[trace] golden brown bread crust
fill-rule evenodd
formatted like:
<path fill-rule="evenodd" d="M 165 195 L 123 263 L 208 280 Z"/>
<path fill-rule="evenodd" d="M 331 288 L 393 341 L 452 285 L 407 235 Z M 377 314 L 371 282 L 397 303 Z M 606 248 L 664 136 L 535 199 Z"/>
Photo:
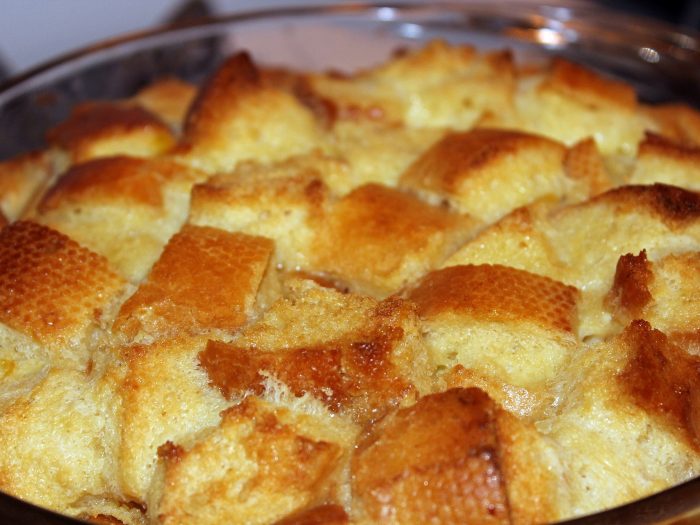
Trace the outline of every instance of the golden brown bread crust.
<path fill-rule="evenodd" d="M 653 278 L 653 273 L 644 250 L 636 256 L 629 254 L 622 256 L 617 263 L 615 275 L 612 287 L 606 299 L 611 305 L 613 310 L 619 309 L 622 313 L 630 318 L 639 318 L 644 307 L 653 299 L 649 289 L 650 282 Z"/>
<path fill-rule="evenodd" d="M 358 188 L 346 196 L 332 208 L 325 222 L 319 226 L 314 248 L 312 267 L 345 281 L 359 283 L 358 290 L 381 296 L 396 290 L 441 261 L 469 236 L 476 223 L 473 219 L 429 205 L 410 194 L 394 189 L 375 184 L 369 184 Z"/>
<path fill-rule="evenodd" d="M 29 221 L 18 221 L 0 230 L 0 321 L 61 353 L 66 351 L 82 339 L 85 330 L 90 324 L 99 322 L 102 308 L 121 291 L 125 282 L 113 272 L 104 258 L 82 247 L 67 237 L 53 230 Z"/>
<path fill-rule="evenodd" d="M 187 141 L 198 142 L 206 139 L 211 127 L 220 121 L 221 103 L 233 96 L 233 104 L 241 103 L 234 98 L 249 90 L 256 90 L 261 84 L 260 74 L 247 53 L 239 53 L 228 59 L 225 64 L 199 91 L 188 111 L 184 126 L 184 134 Z"/>
<path fill-rule="evenodd" d="M 700 112 L 696 109 L 687 105 L 678 103 L 671 103 L 645 108 L 651 115 L 654 119 L 662 135 L 680 143 L 691 146 L 700 146 Z"/>
<path fill-rule="evenodd" d="M 85 103 L 51 133 L 49 149 L 0 163 L 0 210 L 8 221 L 0 235 L 0 489 L 76 516 L 126 525 L 212 523 L 348 523 L 417 522 L 534 524 L 561 520 L 640 498 L 700 473 L 698 365 L 700 348 L 700 232 L 697 172 L 698 112 L 684 106 L 648 107 L 638 104 L 632 88 L 565 61 L 519 69 L 509 52 L 480 54 L 470 47 L 434 42 L 365 71 L 344 75 L 259 68 L 245 53 L 230 57 L 200 89 L 172 79 L 158 82 L 125 101 Z"/>
<path fill-rule="evenodd" d="M 616 188 L 594 198 L 588 202 L 593 203 L 604 203 L 612 205 L 616 211 L 625 212 L 642 209 L 658 218 L 671 229 L 677 229 L 695 222 L 700 215 L 700 194 L 696 192 L 687 190 L 679 187 L 658 183 L 649 186 L 635 185 L 629 185 Z"/>
<path fill-rule="evenodd" d="M 114 323 L 114 329 L 134 339 L 141 331 L 152 336 L 161 336 L 181 332 L 194 333 L 208 329 L 233 330 L 244 323 L 253 312 L 257 291 L 266 269 L 273 245 L 269 239 L 227 232 L 213 228 L 186 225 L 169 242 L 144 283 L 139 288 L 123 305 Z"/>
<path fill-rule="evenodd" d="M 700 446 L 700 358 L 688 355 L 670 342 L 662 332 L 652 329 L 648 322 L 639 320 L 631 323 L 623 334 L 623 344 L 628 345 L 631 353 L 629 360 L 618 377 L 624 390 L 631 396 L 636 404 L 661 419 L 664 423 L 683 436 L 697 450 Z"/>
<path fill-rule="evenodd" d="M 27 204 L 32 201 L 35 194 L 44 188 L 49 181 L 52 173 L 52 164 L 50 156 L 47 151 L 36 151 L 18 156 L 0 163 L 0 210 L 8 220 L 18 220 L 28 208 Z"/>
<path fill-rule="evenodd" d="M 237 399 L 249 392 L 261 395 L 265 390 L 265 384 L 270 376 L 281 382 L 297 397 L 309 394 L 323 403 L 333 412 L 343 413 L 360 422 L 376 417 L 388 408 L 417 397 L 417 393 L 425 388 L 422 384 L 414 384 L 413 374 L 408 371 L 413 361 L 404 362 L 407 348 L 412 352 L 413 311 L 410 305 L 399 299 L 392 298 L 375 305 L 365 313 L 363 327 L 342 332 L 338 336 L 303 346 L 282 343 L 278 348 L 262 350 L 256 344 L 247 347 L 211 341 L 199 355 L 200 366 L 208 375 L 211 385 L 217 388 L 227 399 Z"/>
<path fill-rule="evenodd" d="M 156 207 L 162 207 L 162 177 L 156 170 L 146 170 L 142 160 L 131 157 L 122 156 L 101 158 L 75 165 L 64 173 L 45 195 L 37 207 L 40 214 L 55 209 L 65 203 L 78 202 L 85 200 L 92 202 L 120 198 L 133 203 Z"/>
<path fill-rule="evenodd" d="M 132 100 L 160 118 L 174 129 L 178 129 L 182 126 L 187 112 L 197 92 L 197 87 L 174 77 L 167 77 L 159 80 L 139 91 Z"/>
<path fill-rule="evenodd" d="M 316 119 L 314 113 L 294 96 L 281 88 L 265 85 L 258 70 L 246 53 L 238 53 L 225 61 L 200 90 L 187 114 L 182 137 L 176 152 L 180 159 L 191 165 L 215 172 L 232 169 L 238 161 L 255 159 L 265 162 L 284 159 L 292 155 L 308 152 L 317 146 L 320 138 L 320 124 Z M 261 137 L 271 142 L 266 144 Z"/>
<path fill-rule="evenodd" d="M 164 152 L 174 145 L 174 136 L 168 126 L 155 116 L 141 107 L 137 106 L 107 102 L 91 102 L 78 105 L 73 110 L 69 119 L 49 131 L 46 138 L 50 144 L 67 152 L 74 163 L 82 162 L 94 157 L 124 153 L 140 153 L 145 156 L 151 156 Z"/>
<path fill-rule="evenodd" d="M 365 437 L 359 442 L 352 459 L 353 485 L 356 507 L 352 510 L 373 522 L 402 523 L 424 523 L 428 522 L 455 523 L 505 524 L 509 522 L 508 503 L 499 464 L 497 434 L 495 420 L 496 407 L 486 394 L 476 389 L 455 389 L 424 397 L 411 407 L 390 414 L 372 426 Z"/>
<path fill-rule="evenodd" d="M 566 175 L 583 186 L 583 197 L 588 198 L 606 191 L 612 188 L 613 183 L 604 165 L 604 161 L 597 147 L 595 142 L 592 138 L 588 138 L 577 143 L 568 150 L 564 163 Z"/>
<path fill-rule="evenodd" d="M 163 483 L 169 489 L 151 503 L 163 524 L 188 523 L 191 505 L 199 505 L 198 522 L 208 524 L 232 522 L 263 523 L 274 521 L 325 496 L 328 476 L 335 468 L 341 454 L 338 444 L 306 437 L 293 422 L 286 423 L 281 419 L 284 415 L 259 401 L 250 398 L 222 412 L 222 425 L 188 449 L 168 442 L 158 450 L 163 470 Z M 202 462 L 213 455 L 221 462 L 217 474 L 203 479 L 196 476 Z M 243 477 L 247 483 L 243 486 L 235 481 Z M 255 502 L 262 500 L 267 503 L 261 506 Z"/>
<path fill-rule="evenodd" d="M 586 68 L 566 60 L 560 59 L 555 59 L 552 64 L 551 74 L 541 89 L 551 89 L 561 92 L 564 96 L 573 97 L 586 104 L 596 107 L 605 106 L 622 107 L 631 109 L 635 108 L 637 101 L 636 93 L 632 87 L 625 83 L 605 78 Z"/>
<path fill-rule="evenodd" d="M 456 312 L 469 315 L 481 320 L 502 322 L 515 321 L 530 321 L 550 329 L 573 333 L 576 326 L 576 304 L 579 293 L 577 289 L 539 275 L 499 265 L 468 265 L 449 267 L 429 274 L 413 289 L 409 292 L 408 297 L 418 305 L 418 314 L 424 318 L 433 317 L 445 312 Z"/>
<path fill-rule="evenodd" d="M 563 163 L 566 149 L 563 145 L 544 137 L 521 132 L 498 129 L 477 128 L 465 132 L 449 134 L 435 144 L 411 165 L 402 176 L 400 183 L 409 187 L 434 193 L 451 203 L 458 210 L 490 222 L 502 216 L 513 208 L 527 204 L 545 196 L 558 196 L 562 193 Z M 518 187 L 518 192 L 509 192 L 508 187 Z M 492 194 L 492 200 L 483 199 L 488 194 Z"/>

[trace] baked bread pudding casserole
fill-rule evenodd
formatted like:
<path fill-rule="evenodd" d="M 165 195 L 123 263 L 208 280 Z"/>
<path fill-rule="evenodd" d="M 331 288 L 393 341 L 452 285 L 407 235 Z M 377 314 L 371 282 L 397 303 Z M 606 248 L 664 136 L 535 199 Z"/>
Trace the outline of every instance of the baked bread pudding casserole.
<path fill-rule="evenodd" d="M 538 66 L 520 63 L 507 51 L 487 52 L 437 41 L 397 54 L 380 66 L 350 74 L 295 71 L 256 65 L 246 52 L 231 56 L 199 87 L 170 77 L 148 86 L 127 100 L 82 102 L 63 123 L 47 131 L 47 147 L 0 162 L 0 490 L 58 512 L 101 524 L 536 524 L 592 513 L 652 494 L 700 474 L 700 112 L 682 104 L 642 104 L 630 86 L 559 58 Z"/>

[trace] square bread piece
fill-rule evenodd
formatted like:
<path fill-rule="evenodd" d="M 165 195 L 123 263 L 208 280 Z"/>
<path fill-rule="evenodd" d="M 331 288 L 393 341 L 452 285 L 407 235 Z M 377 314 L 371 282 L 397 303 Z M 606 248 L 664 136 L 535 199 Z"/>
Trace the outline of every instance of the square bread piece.
<path fill-rule="evenodd" d="M 648 128 L 671 140 L 687 146 L 700 146 L 700 111 L 686 104 L 676 103 L 642 107 L 643 109 L 651 118 L 656 126 Z"/>
<path fill-rule="evenodd" d="M 208 373 L 210 380 L 228 399 L 235 400 L 248 393 L 275 398 L 280 384 L 298 399 L 306 397 L 345 419 L 361 423 L 377 417 L 391 407 L 405 404 L 434 389 L 434 368 L 418 331 L 418 322 L 411 304 L 395 297 L 382 301 L 321 287 L 310 281 L 296 279 L 288 296 L 277 301 L 255 322 L 246 327 L 228 343 L 212 341 L 200 355 L 200 366 Z"/>
<path fill-rule="evenodd" d="M 183 442 L 200 433 L 203 429 L 212 428 L 219 424 L 221 411 L 230 405 L 215 387 L 211 386 L 206 372 L 198 365 L 198 354 L 206 347 L 207 339 L 203 337 L 182 337 L 164 339 L 149 345 L 136 345 L 125 347 L 119 350 L 120 361 L 111 367 L 110 374 L 114 377 L 120 402 L 117 411 L 118 450 L 116 455 L 119 467 L 117 477 L 120 489 L 128 499 L 143 505 L 157 465 L 159 447 L 168 441 Z"/>
<path fill-rule="evenodd" d="M 451 369 L 458 364 L 482 379 L 480 383 L 492 397 L 514 413 L 525 415 L 536 409 L 545 400 L 547 382 L 553 379 L 577 350 L 576 330 L 578 290 L 548 278 L 512 268 L 496 265 L 468 265 L 450 267 L 430 273 L 405 293 L 408 299 L 415 302 L 425 340 L 437 363 Z"/>
<path fill-rule="evenodd" d="M 619 257 L 628 253 L 637 254 L 644 249 L 652 262 L 670 253 L 700 250 L 700 194 L 672 186 L 656 184 L 651 186 L 624 186 L 599 195 L 583 203 L 558 210 L 551 214 L 545 226 L 545 232 L 559 259 L 566 269 L 561 280 L 582 290 L 582 299 L 579 306 L 580 318 L 579 334 L 581 338 L 606 335 L 612 327 L 610 317 L 603 303 L 605 296 L 612 285 Z"/>
<path fill-rule="evenodd" d="M 334 122 L 330 137 L 328 149 L 346 164 L 346 170 L 330 172 L 325 180 L 334 192 L 343 195 L 360 186 L 370 183 L 377 183 L 392 187 L 396 186 L 403 172 L 423 153 L 447 132 L 442 128 L 412 128 L 402 124 L 379 122 L 369 119 L 345 119 Z"/>
<path fill-rule="evenodd" d="M 41 346 L 47 348 L 53 362 L 84 363 L 90 354 L 92 332 L 101 326 L 103 314 L 111 310 L 124 293 L 126 282 L 113 271 L 106 259 L 81 246 L 61 233 L 33 222 L 18 221 L 0 230 L 0 323 L 30 337 Z"/>
<path fill-rule="evenodd" d="M 544 202 L 540 202 L 516 209 L 492 225 L 485 228 L 447 259 L 440 267 L 446 267 L 462 265 L 496 264 L 515 268 L 561 281 L 565 273 L 565 269 L 549 239 L 545 233 L 548 215 L 551 210 L 551 204 Z"/>
<path fill-rule="evenodd" d="M 569 183 L 565 193 L 566 202 L 571 203 L 582 201 L 614 188 L 615 180 L 613 175 L 605 163 L 605 159 L 602 155 L 594 139 L 588 138 L 575 143 L 568 149 L 564 163 L 565 172 Z"/>
<path fill-rule="evenodd" d="M 75 106 L 69 118 L 49 131 L 47 135 L 48 142 L 55 152 L 67 157 L 67 165 L 76 164 L 95 158 L 122 154 L 140 157 L 152 157 L 165 153 L 175 145 L 175 136 L 169 127 L 159 118 L 142 107 L 124 102 L 86 102 Z"/>
<path fill-rule="evenodd" d="M 183 333 L 192 334 L 217 331 L 231 332 L 246 322 L 255 311 L 257 295 L 266 273 L 274 245 L 270 239 L 223 231 L 215 228 L 185 225 L 182 230 L 172 237 L 148 276 L 135 292 L 122 306 L 114 323 L 113 330 L 130 340 L 147 343 L 156 339 Z"/>
<path fill-rule="evenodd" d="M 266 237 L 275 241 L 274 261 L 279 268 L 294 270 L 308 267 L 315 231 L 321 227 L 330 202 L 329 190 L 323 182 L 328 174 L 342 168 L 334 159 L 318 155 L 311 155 L 291 158 L 283 162 L 271 165 L 262 165 L 255 163 L 241 163 L 235 171 L 229 174 L 216 175 L 193 188 L 189 219 L 189 223 L 200 226 L 210 226 L 230 231 Z"/>
<path fill-rule="evenodd" d="M 278 407 L 254 397 L 250 397 L 222 412 L 221 424 L 188 443 L 178 444 L 169 442 L 159 448 L 160 467 L 154 480 L 147 504 L 162 525 L 192 523 L 192 509 L 196 508 L 196 522 L 201 525 L 228 523 L 268 524 L 306 507 L 336 497 L 338 478 L 341 471 L 345 449 L 349 444 L 340 436 L 332 433 L 332 423 L 326 418 Z"/>
<path fill-rule="evenodd" d="M 32 207 L 31 205 L 37 193 L 43 191 L 51 178 L 54 169 L 50 154 L 46 151 L 35 151 L 0 162 L 0 212 L 3 218 L 10 221 L 19 220 Z"/>
<path fill-rule="evenodd" d="M 700 252 L 688 252 L 668 255 L 654 262 L 647 259 L 646 252 L 642 251 L 638 255 L 627 254 L 619 258 L 612 287 L 606 297 L 606 304 L 617 322 L 623 327 L 635 319 L 644 319 L 657 329 L 668 335 L 671 341 L 693 354 L 700 354 L 700 339 L 698 329 L 700 325 Z"/>
<path fill-rule="evenodd" d="M 490 126 L 508 127 L 543 135 L 570 145 L 592 136 L 604 155 L 634 156 L 645 129 L 654 129 L 654 122 L 641 111 L 633 88 L 629 85 L 604 76 L 588 68 L 560 59 L 555 59 L 547 71 L 522 74 L 518 79 L 519 88 L 515 98 L 516 113 L 498 112 L 484 123 Z"/>
<path fill-rule="evenodd" d="M 0 412 L 0 490 L 39 505 L 74 515 L 80 513 L 91 499 L 112 499 L 111 507 L 119 507 L 120 492 L 115 485 L 117 467 L 116 462 L 115 410 L 118 405 L 110 381 L 95 373 L 54 367 L 30 391 L 14 400 Z"/>
<path fill-rule="evenodd" d="M 130 101 L 143 107 L 160 118 L 176 132 L 180 131 L 184 122 L 187 112 L 197 93 L 197 86 L 186 82 L 175 77 L 168 77 L 160 79 L 140 90 Z"/>
<path fill-rule="evenodd" d="M 662 183 L 674 185 L 700 192 L 700 144 L 692 146 L 672 141 L 660 135 L 653 134 L 648 132 L 640 145 L 634 168 L 629 180 L 630 184 L 643 184 Z"/>
<path fill-rule="evenodd" d="M 442 41 L 432 41 L 420 49 L 410 50 L 375 68 L 350 75 L 324 74 L 309 75 L 312 88 L 335 105 L 340 119 L 367 118 L 417 128 L 429 127 L 467 129 L 472 126 L 486 113 L 502 111 L 512 104 L 514 85 L 514 71 L 512 57 L 508 52 L 499 52 L 480 54 L 471 46 L 451 46 Z"/>
<path fill-rule="evenodd" d="M 182 139 L 176 149 L 175 154 L 181 161 L 210 172 L 229 171 L 241 160 L 256 160 L 263 163 L 281 160 L 290 156 L 306 153 L 320 146 L 323 142 L 320 124 L 312 111 L 292 94 L 282 89 L 264 83 L 260 73 L 247 54 L 239 53 L 226 60 L 201 88 L 189 111 L 184 126 Z"/>
<path fill-rule="evenodd" d="M 348 284 L 353 291 L 383 297 L 396 291 L 440 263 L 473 234 L 478 224 L 474 219 L 425 203 L 409 193 L 375 184 L 369 184 L 355 189 L 335 204 L 318 230 L 314 245 L 311 269 L 328 275 Z"/>
<path fill-rule="evenodd" d="M 556 515 L 558 475 L 555 463 L 548 461 L 551 453 L 535 431 L 498 407 L 483 391 L 475 388 L 456 388 L 421 398 L 416 404 L 392 412 L 369 427 L 358 443 L 352 458 L 353 519 L 359 523 L 454 523 L 517 524 L 550 522 Z"/>
<path fill-rule="evenodd" d="M 663 333 L 653 329 L 647 321 L 634 321 L 619 335 L 579 353 L 556 379 L 554 391 L 559 402 L 550 417 L 537 422 L 537 428 L 555 443 L 565 474 L 561 479 L 562 487 L 569 495 L 563 500 L 562 517 L 585 514 L 633 501 L 682 482 L 700 474 L 697 431 L 698 397 L 700 382 L 700 362 L 696 356 L 690 356 L 671 343 Z"/>
<path fill-rule="evenodd" d="M 565 190 L 565 180 L 563 166 L 566 148 L 555 141 L 535 135 L 505 130 L 478 128 L 466 132 L 449 134 L 433 145 L 407 169 L 400 179 L 400 185 L 417 191 L 434 201 L 446 201 L 454 209 L 488 223 L 498 219 L 514 209 L 544 197 L 560 198 Z"/>
<path fill-rule="evenodd" d="M 140 282 L 157 259 L 169 238 L 180 229 L 187 216 L 192 185 L 206 177 L 203 173 L 189 167 L 164 159 L 147 159 L 124 156 L 115 156 L 95 159 L 72 167 L 62 174 L 38 203 L 34 219 L 60 231 L 107 258 L 117 271 L 133 282 Z"/>

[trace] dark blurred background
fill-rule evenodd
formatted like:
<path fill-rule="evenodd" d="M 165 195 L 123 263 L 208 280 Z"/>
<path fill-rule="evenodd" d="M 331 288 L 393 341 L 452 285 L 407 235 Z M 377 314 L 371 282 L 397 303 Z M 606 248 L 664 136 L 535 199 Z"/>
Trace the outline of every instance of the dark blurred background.
<path fill-rule="evenodd" d="M 600 0 L 596 2 L 607 7 L 619 9 L 646 16 L 667 21 L 671 23 L 693 29 L 700 30 L 700 1 L 696 0 Z"/>

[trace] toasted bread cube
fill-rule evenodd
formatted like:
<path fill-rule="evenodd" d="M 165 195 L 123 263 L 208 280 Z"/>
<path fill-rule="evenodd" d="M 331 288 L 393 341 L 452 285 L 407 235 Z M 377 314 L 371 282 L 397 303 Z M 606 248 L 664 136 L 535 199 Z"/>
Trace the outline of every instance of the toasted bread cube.
<path fill-rule="evenodd" d="M 118 497 L 119 493 L 114 483 L 116 472 L 114 428 L 116 405 L 110 383 L 81 371 L 56 368 L 52 370 L 29 392 L 5 408 L 0 416 L 0 489 L 4 492 L 63 513 L 77 514 L 82 508 L 82 501 L 90 497 Z"/>
<path fill-rule="evenodd" d="M 556 280 L 562 280 L 565 270 L 554 249 L 544 232 L 549 206 L 537 203 L 530 206 L 518 208 L 495 223 L 480 232 L 445 261 L 441 267 L 475 264 L 498 264 L 549 277 Z"/>
<path fill-rule="evenodd" d="M 642 317 L 645 308 L 653 299 L 649 290 L 650 284 L 654 276 L 650 262 L 646 256 L 646 251 L 642 250 L 638 255 L 628 254 L 621 256 L 617 263 L 613 283 L 610 290 L 605 298 L 605 303 L 615 315 L 618 322 L 625 326 L 633 319 L 638 319 Z"/>
<path fill-rule="evenodd" d="M 686 146 L 691 146 L 700 147 L 700 112 L 696 109 L 684 104 L 673 103 L 671 104 L 662 104 L 655 106 L 649 106 L 643 108 L 651 118 L 655 126 L 649 127 L 668 139 Z"/>
<path fill-rule="evenodd" d="M 677 187 L 656 184 L 652 186 L 626 186 L 609 191 L 581 204 L 568 207 L 553 213 L 545 232 L 566 269 L 562 280 L 584 291 L 579 308 L 581 323 L 579 328 L 581 337 L 606 335 L 610 329 L 610 317 L 603 304 L 604 298 L 612 285 L 618 258 L 628 253 L 637 254 L 644 249 L 649 259 L 653 261 L 675 250 L 700 250 L 700 195 Z"/>
<path fill-rule="evenodd" d="M 450 46 L 441 41 L 434 41 L 417 50 L 411 50 L 373 69 L 349 76 L 329 74 L 310 75 L 311 87 L 336 105 L 339 119 L 366 119 L 382 121 L 386 123 L 403 123 L 411 127 L 447 127 L 455 129 L 469 129 L 484 113 L 500 111 L 512 105 L 514 72 L 512 57 L 509 53 L 498 52 L 479 55 L 474 48 L 467 46 Z"/>
<path fill-rule="evenodd" d="M 131 100 L 135 102 L 160 118 L 174 130 L 179 131 L 183 125 L 186 114 L 196 95 L 197 88 L 193 85 L 174 77 L 160 79 L 140 90 Z"/>
<path fill-rule="evenodd" d="M 95 158 L 122 154 L 141 157 L 151 157 L 159 155 L 169 150 L 175 143 L 173 134 L 169 127 L 157 117 L 141 107 L 120 102 L 87 102 L 76 106 L 68 119 L 49 131 L 47 137 L 49 144 L 69 155 L 69 162 L 75 164 Z"/>
<path fill-rule="evenodd" d="M 527 131 L 544 135 L 571 145 L 592 136 L 603 155 L 634 155 L 638 142 L 642 139 L 644 130 L 650 126 L 650 119 L 640 113 L 634 90 L 630 85 L 605 77 L 585 67 L 557 58 L 547 73 L 537 81 L 527 80 L 521 84 L 522 88 L 518 93 L 516 103 L 519 115 L 519 122 L 505 122 Z"/>
<path fill-rule="evenodd" d="M 343 445 L 329 440 L 317 418 L 304 414 L 295 414 L 284 408 L 277 408 L 255 398 L 247 398 L 243 402 L 224 411 L 220 425 L 193 442 L 184 445 L 168 443 L 159 449 L 162 466 L 149 495 L 148 507 L 163 525 L 191 523 L 192 508 L 197 507 L 197 522 L 202 524 L 237 523 L 261 524 L 270 523 L 304 507 L 333 495 L 335 482 L 343 454 Z"/>
<path fill-rule="evenodd" d="M 347 169 L 333 171 L 324 179 L 334 191 L 340 194 L 346 194 L 356 187 L 370 183 L 378 183 L 387 186 L 396 186 L 403 172 L 424 152 L 446 133 L 442 128 L 412 128 L 402 125 L 349 120 L 336 122 L 332 131 L 333 142 L 330 149 L 347 163 Z"/>
<path fill-rule="evenodd" d="M 352 459 L 352 485 L 354 497 L 352 514 L 369 522 L 384 523 L 468 523 L 501 524 L 509 523 L 508 501 L 503 476 L 499 468 L 497 432 L 495 420 L 496 407 L 486 394 L 476 389 L 455 389 L 425 397 L 412 406 L 393 412 L 372 426 L 367 436 L 359 442 Z"/>
<path fill-rule="evenodd" d="M 318 231 L 314 249 L 313 269 L 326 273 L 348 283 L 353 290 L 381 297 L 396 291 L 440 263 L 461 244 L 472 235 L 477 224 L 473 219 L 425 203 L 408 193 L 374 184 L 369 184 L 354 190 L 335 205 Z"/>
<path fill-rule="evenodd" d="M 656 328 L 672 336 L 696 333 L 700 324 L 700 252 L 689 252 L 669 255 L 657 261 L 651 267 L 651 275 L 647 283 L 647 289 L 651 299 L 645 306 L 639 318 L 646 319 Z"/>
<path fill-rule="evenodd" d="M 512 268 L 495 265 L 468 265 L 450 267 L 430 273 L 407 292 L 407 297 L 416 303 L 418 315 L 421 319 L 426 341 L 433 354 L 435 361 L 450 368 L 458 364 L 486 378 L 495 388 L 488 389 L 491 396 L 518 413 L 528 413 L 536 408 L 531 402 L 532 397 L 544 392 L 545 384 L 554 377 L 576 349 L 576 306 L 579 294 L 576 289 L 548 278 Z M 532 393 L 519 402 L 517 386 Z"/>
<path fill-rule="evenodd" d="M 214 330 L 233 331 L 246 322 L 254 312 L 257 295 L 267 269 L 274 244 L 269 239 L 224 231 L 215 228 L 186 225 L 179 233 L 172 237 L 146 279 L 132 296 L 122 305 L 114 324 L 114 331 L 123 334 L 130 339 L 145 342 L 179 333 L 197 333 Z"/>
<path fill-rule="evenodd" d="M 700 191 L 700 144 L 693 146 L 686 146 L 676 143 L 658 135 L 647 133 L 645 140 L 640 144 L 636 163 L 630 179 L 631 184 L 650 184 L 659 182 L 678 186 L 696 191 Z"/>
<path fill-rule="evenodd" d="M 569 202 L 581 201 L 599 194 L 611 189 L 614 184 L 613 180 L 605 165 L 604 160 L 595 142 L 591 137 L 575 143 L 568 151 L 564 163 L 566 175 L 572 183 L 572 187 L 567 189 L 566 196 Z"/>
<path fill-rule="evenodd" d="M 229 405 L 217 390 L 209 385 L 207 374 L 198 365 L 197 356 L 207 343 L 205 338 L 180 337 L 175 339 L 164 340 L 150 345 L 137 345 L 125 348 L 120 352 L 125 362 L 124 370 L 115 369 L 118 379 L 118 394 L 122 404 L 118 414 L 119 447 L 117 454 L 120 469 L 118 474 L 119 486 L 126 496 L 142 503 L 155 472 L 158 458 L 157 449 L 167 441 L 184 442 L 204 429 L 218 425 L 221 411 Z"/>
<path fill-rule="evenodd" d="M 202 173 L 167 160 L 117 156 L 96 159 L 74 166 L 62 175 L 38 203 L 35 220 L 62 232 L 107 258 L 118 271 L 133 282 L 140 282 L 158 257 L 168 239 L 179 230 L 187 216 L 191 185 L 204 178 Z"/>
<path fill-rule="evenodd" d="M 100 324 L 103 311 L 122 295 L 126 282 L 114 273 L 105 259 L 81 246 L 61 233 L 32 222 L 19 221 L 0 230 L 0 322 L 17 331 L 28 335 L 38 343 L 50 349 L 52 357 L 58 359 L 85 360 L 89 352 L 89 331 Z"/>
<path fill-rule="evenodd" d="M 261 166 L 257 164 L 242 164 L 234 173 L 215 176 L 193 188 L 189 222 L 195 225 L 216 227 L 229 231 L 237 231 L 252 235 L 264 236 L 275 241 L 275 263 L 289 270 L 308 267 L 310 253 L 315 232 L 322 224 L 328 204 L 328 190 L 323 182 L 326 168 L 333 170 L 334 162 L 330 159 L 309 157 L 292 159 L 272 166 Z"/>
<path fill-rule="evenodd" d="M 563 194 L 565 182 L 563 164 L 566 148 L 558 143 L 543 137 L 511 131 L 483 128 L 460 133 L 449 134 L 434 145 L 411 165 L 402 176 L 399 184 L 447 201 L 454 208 L 486 222 L 492 222 L 516 208 L 544 197 L 558 198 Z"/>
<path fill-rule="evenodd" d="M 43 151 L 37 151 L 22 155 L 0 162 L 0 212 L 8 221 L 18 220 L 31 205 L 37 192 L 42 191 L 51 178 L 52 172 L 52 165 L 49 152 Z"/>
<path fill-rule="evenodd" d="M 580 515 L 634 501 L 700 474 L 700 457 L 697 452 L 697 437 L 692 422 L 697 415 L 698 358 L 689 356 L 671 345 L 662 333 L 652 329 L 646 321 L 634 321 L 621 335 L 578 354 L 563 373 L 557 378 L 559 401 L 555 417 L 540 421 L 536 425 L 555 443 L 559 458 L 566 474 L 562 479 L 568 496 L 560 499 L 560 519 L 575 515 Z"/>
<path fill-rule="evenodd" d="M 307 396 L 323 404 L 327 409 L 361 423 L 394 406 L 403 404 L 434 388 L 432 374 L 434 368 L 421 341 L 415 314 L 410 304 L 396 298 L 378 302 L 372 298 L 342 294 L 334 290 L 322 288 L 306 280 L 288 297 L 278 301 L 255 323 L 245 328 L 231 343 L 211 342 L 199 357 L 200 365 L 209 375 L 211 383 L 230 399 L 236 399 L 248 392 L 270 396 L 271 379 L 282 384 L 297 398 Z"/>
<path fill-rule="evenodd" d="M 213 75 L 201 89 L 187 116 L 183 132 L 183 139 L 177 150 L 177 154 L 184 162 L 211 172 L 232 170 L 241 160 L 257 160 L 261 162 L 279 161 L 294 155 L 306 153 L 320 146 L 322 142 L 319 123 L 315 119 L 314 114 L 293 95 L 283 90 L 265 85 L 247 54 L 239 53 L 228 59 Z"/>

